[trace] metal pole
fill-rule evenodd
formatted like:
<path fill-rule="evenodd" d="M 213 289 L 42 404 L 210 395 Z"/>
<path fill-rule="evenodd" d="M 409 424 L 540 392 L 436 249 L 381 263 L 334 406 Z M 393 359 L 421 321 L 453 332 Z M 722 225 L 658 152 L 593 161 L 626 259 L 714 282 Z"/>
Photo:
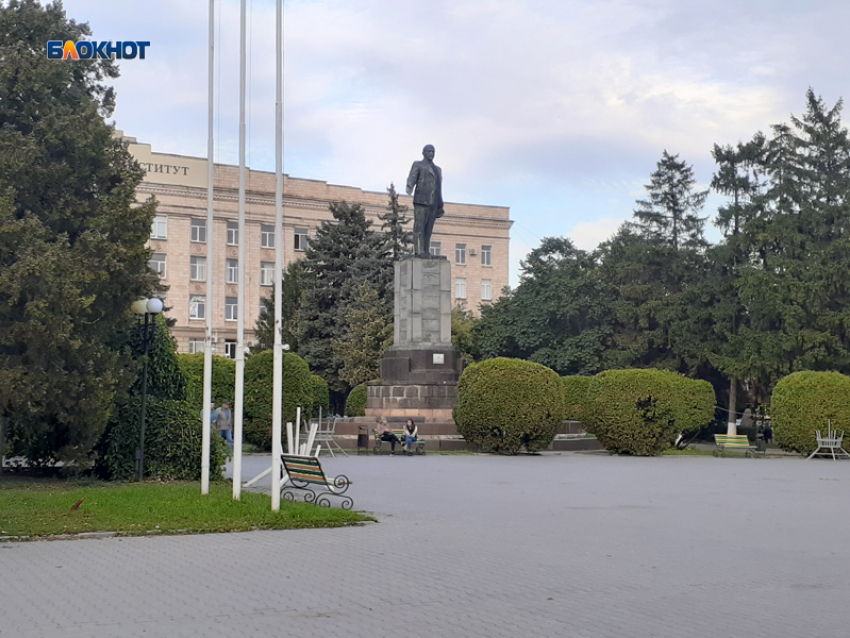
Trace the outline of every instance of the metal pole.
<path fill-rule="evenodd" d="M 246 127 L 245 120 L 246 98 L 246 44 L 247 0 L 241 0 L 240 23 L 240 91 L 239 104 L 239 152 L 238 231 L 239 235 L 238 256 L 237 331 L 235 383 L 233 473 L 232 489 L 233 499 L 240 499 L 241 493 L 242 438 L 243 434 L 245 349 L 244 344 L 245 290 L 246 248 L 245 215 L 246 168 Z"/>
<path fill-rule="evenodd" d="M 282 0 L 276 0 L 276 45 L 275 49 L 276 71 L 275 151 L 276 155 L 275 232 L 274 328 L 273 363 L 273 421 L 272 428 L 273 450 L 272 485 L 272 511 L 280 511 L 280 462 L 282 427 L 282 374 L 283 356 L 281 331 L 282 317 L 282 256 L 283 238 L 282 207 L 283 177 L 282 172 Z"/>
<path fill-rule="evenodd" d="M 141 411 L 140 424 L 140 444 L 137 457 L 138 473 L 138 480 L 140 483 L 143 479 L 144 447 L 146 418 L 146 400 L 148 369 L 148 353 L 149 339 L 148 335 L 149 317 L 149 313 L 145 313 L 144 318 L 143 331 L 144 359 L 145 359 L 142 383 Z"/>
<path fill-rule="evenodd" d="M 213 265 L 214 207 L 214 0 L 209 0 L 208 69 L 208 139 L 207 162 L 207 235 L 205 323 L 203 393 L 202 420 L 202 459 L 201 492 L 203 496 L 209 493 L 210 469 L 210 427 L 212 392 L 212 337 L 213 291 L 214 269 Z"/>

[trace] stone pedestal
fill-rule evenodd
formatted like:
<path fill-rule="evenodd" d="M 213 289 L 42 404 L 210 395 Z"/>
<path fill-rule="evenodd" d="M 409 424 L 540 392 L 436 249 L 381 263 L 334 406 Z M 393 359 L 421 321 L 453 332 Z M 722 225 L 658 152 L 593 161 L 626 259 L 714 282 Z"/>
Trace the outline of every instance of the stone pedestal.
<path fill-rule="evenodd" d="M 366 416 L 413 416 L 449 418 L 457 398 L 457 383 L 463 368 L 461 357 L 451 344 L 451 309 L 452 293 L 451 266 L 445 257 L 430 258 L 410 257 L 395 264 L 394 342 L 381 361 L 381 384 L 368 384 Z"/>

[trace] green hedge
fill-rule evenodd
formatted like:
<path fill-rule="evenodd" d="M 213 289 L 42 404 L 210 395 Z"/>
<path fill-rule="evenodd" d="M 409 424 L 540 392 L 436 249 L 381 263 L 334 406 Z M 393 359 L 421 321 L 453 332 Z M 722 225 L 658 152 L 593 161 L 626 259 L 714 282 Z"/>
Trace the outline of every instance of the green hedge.
<path fill-rule="evenodd" d="M 590 383 L 592 377 L 575 375 L 577 376 L 566 376 L 561 379 L 564 386 L 566 413 L 565 419 L 577 421 L 584 423 L 584 413 L 588 398 L 588 390 Z"/>
<path fill-rule="evenodd" d="M 219 408 L 223 402 L 233 405 L 235 393 L 235 361 L 227 357 L 213 355 L 212 360 L 212 399 Z M 187 377 L 187 400 L 191 408 L 197 412 L 203 408 L 203 387 L 204 353 L 186 354 L 180 353 L 177 357 L 180 368 Z"/>
<path fill-rule="evenodd" d="M 271 451 L 271 437 L 273 402 L 273 350 L 268 350 L 254 354 L 246 360 L 245 371 L 245 402 L 243 436 L 245 442 L 253 444 L 267 451 Z M 313 408 L 314 386 L 308 364 L 300 357 L 292 353 L 283 353 L 282 398 L 282 421 L 284 425 L 282 434 L 285 440 L 285 422 L 296 422 L 296 407 L 302 407 L 302 418 L 308 418 Z"/>
<path fill-rule="evenodd" d="M 709 382 L 690 379 L 669 371 L 653 369 L 635 369 L 631 370 L 610 370 L 593 377 L 588 388 L 588 400 L 584 423 L 587 430 L 596 435 L 602 445 L 611 453 L 655 456 L 673 444 L 678 434 L 694 432 L 714 421 L 715 394 Z"/>
<path fill-rule="evenodd" d="M 487 450 L 501 454 L 516 454 L 523 446 L 530 452 L 544 450 L 551 444 L 565 415 L 564 386 L 556 372 L 542 365 L 526 361 L 506 358 L 494 358 L 467 367 L 459 381 L 458 400 L 453 415 L 459 431 L 466 440 Z"/>
<path fill-rule="evenodd" d="M 350 417 L 365 416 L 365 412 L 367 401 L 367 384 L 360 384 L 352 389 L 347 399 L 345 409 L 345 416 Z"/>
<path fill-rule="evenodd" d="M 801 371 L 787 376 L 778 382 L 772 394 L 771 407 L 771 420 L 776 444 L 784 450 L 808 455 L 816 449 L 816 430 L 826 433 L 829 421 L 833 429 L 846 431 L 843 447 L 850 452 L 850 377 L 836 372 Z"/>
<path fill-rule="evenodd" d="M 202 435 L 202 423 L 197 413 L 184 402 L 148 396 L 147 400 L 145 436 L 145 477 L 166 480 L 199 480 L 201 476 Z M 141 398 L 136 396 L 116 407 L 111 421 L 103 438 L 96 469 L 99 475 L 112 480 L 130 480 L 136 476 L 135 453 L 139 442 L 140 432 Z M 211 436 L 210 457 L 210 480 L 222 480 L 225 458 L 229 451 L 222 438 L 216 434 Z"/>

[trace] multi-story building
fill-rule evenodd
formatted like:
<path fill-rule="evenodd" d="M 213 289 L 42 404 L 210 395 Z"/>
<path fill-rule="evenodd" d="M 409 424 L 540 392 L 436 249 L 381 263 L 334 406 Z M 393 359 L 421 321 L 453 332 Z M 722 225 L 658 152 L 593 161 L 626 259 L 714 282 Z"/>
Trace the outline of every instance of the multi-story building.
<path fill-rule="evenodd" d="M 214 171 L 214 228 L 207 229 L 207 163 L 205 158 L 158 153 L 126 136 L 130 151 L 146 172 L 146 178 L 136 191 L 140 201 L 154 195 L 158 202 L 157 215 L 153 223 L 149 245 L 153 253 L 150 263 L 167 286 L 166 301 L 169 317 L 177 321 L 172 331 L 181 352 L 202 351 L 206 313 L 211 312 L 218 353 L 235 356 L 237 314 L 238 268 L 245 267 L 245 331 L 247 344 L 253 339 L 253 329 L 261 308 L 260 300 L 271 293 L 274 277 L 275 250 L 275 173 L 247 169 L 246 186 L 246 264 L 238 264 L 238 166 L 216 164 Z M 478 313 L 479 304 L 496 300 L 508 280 L 510 218 L 508 207 L 445 203 L 445 216 L 437 221 L 432 238 L 432 252 L 447 256 L 451 263 L 455 301 Z M 284 227 L 283 231 L 284 265 L 303 256 L 313 233 L 323 220 L 332 220 L 329 203 L 342 201 L 361 204 L 377 229 L 381 227 L 377 215 L 387 212 L 388 194 L 284 175 L 283 198 Z M 215 255 L 212 265 L 207 263 L 206 241 L 212 235 Z M 206 300 L 208 274 L 211 268 L 214 274 L 210 304 Z M 399 202 L 407 205 L 412 218 L 412 198 L 402 195 Z"/>

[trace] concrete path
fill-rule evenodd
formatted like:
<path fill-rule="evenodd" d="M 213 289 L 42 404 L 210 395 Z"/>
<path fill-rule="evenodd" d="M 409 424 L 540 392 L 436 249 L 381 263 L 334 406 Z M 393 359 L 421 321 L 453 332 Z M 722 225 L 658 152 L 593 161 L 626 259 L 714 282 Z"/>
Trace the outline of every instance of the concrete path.
<path fill-rule="evenodd" d="M 0 638 L 320 636 L 324 638 L 485 637 L 754 637 L 844 636 L 850 632 L 850 541 L 847 534 L 850 462 L 698 457 L 622 458 L 596 454 L 553 454 L 535 457 L 500 458 L 487 456 L 357 457 L 327 459 L 330 472 L 350 475 L 355 508 L 374 512 L 381 522 L 357 528 L 0 544 Z M 247 457 L 246 477 L 268 465 L 269 457 Z"/>

